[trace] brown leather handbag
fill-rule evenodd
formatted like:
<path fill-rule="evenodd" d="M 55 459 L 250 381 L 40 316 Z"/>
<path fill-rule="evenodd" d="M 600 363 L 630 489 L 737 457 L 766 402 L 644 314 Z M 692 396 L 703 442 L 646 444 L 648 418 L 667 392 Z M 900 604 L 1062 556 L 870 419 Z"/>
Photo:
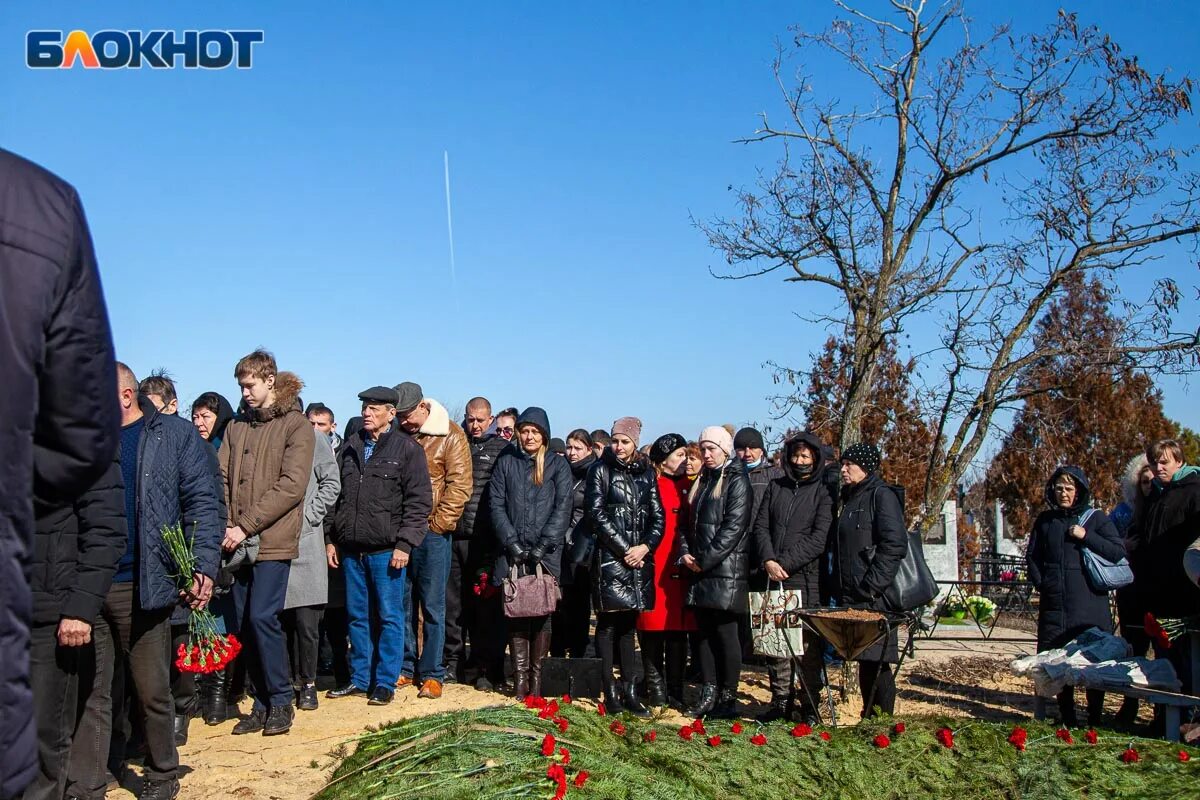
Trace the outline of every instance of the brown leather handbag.
<path fill-rule="evenodd" d="M 517 577 L 515 566 L 504 582 L 504 607 L 505 615 L 510 618 L 525 618 L 545 616 L 554 612 L 560 596 L 559 586 L 554 576 L 544 572 L 540 562 L 532 573 Z"/>

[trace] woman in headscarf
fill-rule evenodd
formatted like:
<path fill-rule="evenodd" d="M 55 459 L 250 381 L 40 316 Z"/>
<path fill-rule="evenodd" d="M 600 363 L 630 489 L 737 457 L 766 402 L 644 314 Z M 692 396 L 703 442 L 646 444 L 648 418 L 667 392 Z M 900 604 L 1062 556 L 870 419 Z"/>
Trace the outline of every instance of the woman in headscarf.
<path fill-rule="evenodd" d="M 681 564 L 692 573 L 687 593 L 687 605 L 694 610 L 699 628 L 702 684 L 699 700 L 688 713 L 696 717 L 711 716 L 734 719 L 737 715 L 736 700 L 742 662 L 742 649 L 738 634 L 739 617 L 748 613 L 749 537 L 754 494 L 742 459 L 732 458 L 733 436 L 724 426 L 711 426 L 703 430 L 699 440 L 704 468 L 690 489 L 689 500 L 691 509 L 689 529 L 681 544 Z"/>
<path fill-rule="evenodd" d="M 663 536 L 653 553 L 655 608 L 640 613 L 638 620 L 638 633 L 641 649 L 646 698 L 651 706 L 660 707 L 668 705 L 679 710 L 683 709 L 684 674 L 688 653 L 688 633 L 696 630 L 695 615 L 686 605 L 687 578 L 679 562 L 681 551 L 680 543 L 687 520 L 687 489 L 690 483 L 685 473 L 687 459 L 686 440 L 678 434 L 672 433 L 660 437 L 652 444 L 649 457 L 655 468 L 664 514 Z"/>
<path fill-rule="evenodd" d="M 219 450 L 227 426 L 234 417 L 234 412 L 230 402 L 217 392 L 205 392 L 195 399 L 191 408 L 191 414 L 192 422 L 203 439 L 209 443 L 215 450 Z"/>
<path fill-rule="evenodd" d="M 858 443 L 846 448 L 841 457 L 841 477 L 843 488 L 843 505 L 839 516 L 837 531 L 841 605 L 885 611 L 883 592 L 892 583 L 907 552 L 908 543 L 903 511 L 899 497 L 883 480 L 880 474 L 881 456 L 877 447 L 866 443 Z M 862 717 L 867 717 L 877 706 L 883 713 L 893 714 L 895 702 L 895 680 L 892 665 L 899 662 L 898 633 L 893 629 L 890 634 L 858 656 L 860 687 L 863 699 Z"/>
<path fill-rule="evenodd" d="M 1037 517 L 1028 543 L 1026 558 L 1030 581 L 1039 593 L 1038 634 L 1038 652 L 1061 647 L 1092 626 L 1111 633 L 1112 623 L 1108 592 L 1095 590 L 1088 581 L 1083 552 L 1088 549 L 1113 562 L 1125 557 L 1125 547 L 1115 527 L 1103 511 L 1091 507 L 1090 487 L 1082 469 L 1065 465 L 1055 471 L 1046 485 L 1045 494 L 1048 509 Z M 1063 726 L 1078 727 L 1073 686 L 1068 686 L 1057 696 Z M 1088 725 L 1099 725 L 1103 707 L 1104 691 L 1087 689 Z"/>
<path fill-rule="evenodd" d="M 593 600 L 597 615 L 597 647 L 602 663 L 602 675 L 606 707 L 615 712 L 626 710 L 638 717 L 649 717 L 650 713 L 638 698 L 634 677 L 636 668 L 635 631 L 639 612 L 655 607 L 655 595 L 653 553 L 663 536 L 664 514 L 657 483 L 657 476 L 648 459 L 638 451 L 642 422 L 634 417 L 623 417 L 613 422 L 610 445 L 587 475 L 585 504 L 596 544 L 592 560 Z M 621 680 L 617 683 L 613 677 L 614 653 L 618 658 Z"/>

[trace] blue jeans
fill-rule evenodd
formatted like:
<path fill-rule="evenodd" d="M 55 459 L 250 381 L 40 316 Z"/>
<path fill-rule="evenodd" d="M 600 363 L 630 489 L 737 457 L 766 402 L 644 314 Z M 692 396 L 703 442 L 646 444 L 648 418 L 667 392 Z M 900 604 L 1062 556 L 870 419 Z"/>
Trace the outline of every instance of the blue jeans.
<path fill-rule="evenodd" d="M 346 593 L 346 609 L 349 620 L 351 682 L 359 689 L 368 690 L 378 687 L 394 690 L 400 672 L 405 646 L 405 611 L 404 594 L 406 570 L 391 568 L 392 550 L 383 553 L 367 554 L 344 554 L 341 559 L 341 568 L 344 574 Z M 378 620 L 378 638 L 372 635 L 372 615 Z"/>
<path fill-rule="evenodd" d="M 240 657 L 249 657 L 246 667 L 254 688 L 254 709 L 264 710 L 269 706 L 290 706 L 295 696 L 289 674 L 287 645 L 280 618 L 283 609 L 290 570 L 290 561 L 259 561 L 236 572 L 232 594 L 239 635 L 247 649 Z"/>
<path fill-rule="evenodd" d="M 409 634 L 405 642 L 403 674 L 421 681 L 432 679 L 442 682 L 445 674 L 444 649 L 446 629 L 446 600 L 451 558 L 450 536 L 427 531 L 421 545 L 413 549 L 409 566 L 409 577 L 405 594 L 405 610 L 409 626 Z M 422 648 L 419 659 L 417 654 L 418 618 L 413 604 L 418 602 L 423 618 Z"/>

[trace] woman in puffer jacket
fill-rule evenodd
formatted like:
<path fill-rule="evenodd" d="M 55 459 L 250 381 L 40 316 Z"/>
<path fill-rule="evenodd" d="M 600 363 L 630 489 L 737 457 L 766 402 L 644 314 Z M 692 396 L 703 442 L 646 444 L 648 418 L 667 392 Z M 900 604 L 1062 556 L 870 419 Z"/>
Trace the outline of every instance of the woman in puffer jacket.
<path fill-rule="evenodd" d="M 1147 507 L 1154 489 L 1154 473 L 1144 453 L 1139 453 L 1127 462 L 1120 484 L 1123 500 L 1108 514 L 1123 542 L 1127 542 L 1135 524 L 1144 521 Z M 1150 640 L 1144 629 L 1143 620 L 1146 608 L 1137 585 L 1132 583 L 1117 590 L 1116 596 L 1121 635 L 1132 647 L 1134 656 L 1146 656 L 1150 648 Z M 1139 700 L 1133 697 L 1126 697 L 1117 715 L 1118 724 L 1130 725 L 1138 718 Z"/>
<path fill-rule="evenodd" d="M 623 417 L 614 422 L 611 433 L 612 443 L 589 471 L 585 491 L 585 506 L 595 539 L 595 548 L 592 559 L 593 601 L 597 615 L 597 649 L 602 660 L 605 703 L 609 711 L 627 710 L 636 716 L 649 717 L 650 713 L 639 699 L 633 679 L 636 667 L 634 636 L 639 612 L 654 608 L 655 598 L 653 553 L 663 535 L 664 513 L 657 483 L 657 474 L 647 458 L 637 451 L 642 423 L 635 417 Z M 616 684 L 613 674 L 614 649 L 618 652 L 621 682 Z"/>

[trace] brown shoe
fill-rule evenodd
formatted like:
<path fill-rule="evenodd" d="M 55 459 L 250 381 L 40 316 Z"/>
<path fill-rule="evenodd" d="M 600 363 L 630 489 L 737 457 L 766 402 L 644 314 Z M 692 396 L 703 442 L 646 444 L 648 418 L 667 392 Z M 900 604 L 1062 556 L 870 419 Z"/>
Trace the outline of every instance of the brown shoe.
<path fill-rule="evenodd" d="M 414 685 L 414 679 L 410 676 L 400 675 L 396 683 L 396 691 Z"/>
<path fill-rule="evenodd" d="M 418 698 L 439 699 L 442 695 L 442 683 L 434 679 L 428 679 L 423 682 L 418 694 Z"/>

